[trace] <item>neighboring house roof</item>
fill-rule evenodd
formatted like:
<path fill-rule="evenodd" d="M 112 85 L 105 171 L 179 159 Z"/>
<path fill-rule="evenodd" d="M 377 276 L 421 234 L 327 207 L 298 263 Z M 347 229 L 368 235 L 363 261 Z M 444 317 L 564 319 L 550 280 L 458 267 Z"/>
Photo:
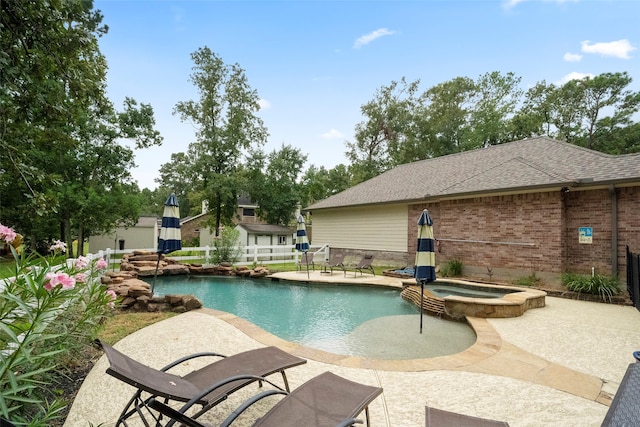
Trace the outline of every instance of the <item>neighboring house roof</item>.
<path fill-rule="evenodd" d="M 245 229 L 248 233 L 265 235 L 282 234 L 290 234 L 295 231 L 287 227 L 278 225 L 260 224 L 255 224 L 241 223 L 237 225 Z"/>
<path fill-rule="evenodd" d="M 493 192 L 522 191 L 565 186 L 569 187 L 589 185 L 600 185 L 625 182 L 640 182 L 640 153 L 614 156 L 545 137 L 537 137 L 401 165 L 337 194 L 309 206 L 304 210 L 310 210 L 372 204 L 418 201 L 444 197 L 456 197 Z"/>
<path fill-rule="evenodd" d="M 257 207 L 257 204 L 251 200 L 248 196 L 242 195 L 244 196 L 239 196 L 237 200 L 237 205 L 240 207 Z"/>
<path fill-rule="evenodd" d="M 204 213 L 197 214 L 197 215 L 185 217 L 179 220 L 180 224 L 181 225 L 185 224 L 185 223 L 193 221 L 206 215 L 207 215 L 208 212 L 202 212 Z"/>

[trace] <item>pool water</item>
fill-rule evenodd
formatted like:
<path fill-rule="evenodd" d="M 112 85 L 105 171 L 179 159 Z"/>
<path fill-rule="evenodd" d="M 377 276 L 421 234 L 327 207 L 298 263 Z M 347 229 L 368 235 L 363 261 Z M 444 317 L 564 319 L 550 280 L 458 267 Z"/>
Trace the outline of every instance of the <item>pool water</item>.
<path fill-rule="evenodd" d="M 475 342 L 475 335 L 469 326 L 464 323 L 442 320 L 424 315 L 423 321 L 423 334 L 419 334 L 419 312 L 417 307 L 401 298 L 399 290 L 362 286 L 269 281 L 264 279 L 248 279 L 213 276 L 175 276 L 158 278 L 154 290 L 156 295 L 181 294 L 192 294 L 201 300 L 205 307 L 232 313 L 283 339 L 311 347 L 340 354 L 387 359 L 406 359 L 438 356 L 456 353 L 465 349 Z M 442 335 L 441 344 L 433 339 L 437 335 Z"/>
<path fill-rule="evenodd" d="M 431 291 L 435 295 L 439 297 L 454 296 L 458 296 L 476 298 L 501 298 L 510 293 L 517 292 L 516 290 L 506 289 L 500 289 L 477 286 L 467 286 L 459 284 L 453 284 L 446 282 L 436 282 L 425 285 L 423 289 Z"/>

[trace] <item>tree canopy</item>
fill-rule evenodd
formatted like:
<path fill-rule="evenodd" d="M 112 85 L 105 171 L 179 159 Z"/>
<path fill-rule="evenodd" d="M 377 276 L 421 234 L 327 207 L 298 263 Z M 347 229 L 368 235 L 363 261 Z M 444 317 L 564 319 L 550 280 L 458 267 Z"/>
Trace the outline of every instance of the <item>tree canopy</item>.
<path fill-rule="evenodd" d="M 215 53 L 205 46 L 192 53 L 191 57 L 194 63 L 190 80 L 198 91 L 199 99 L 179 102 L 174 109 L 174 114 L 178 114 L 182 120 L 191 122 L 196 129 L 196 141 L 189 144 L 187 153 L 176 155 L 173 159 L 176 163 L 163 165 L 162 170 L 168 174 L 160 179 L 163 184 L 170 182 L 171 176 L 177 181 L 188 181 L 192 189 L 208 202 L 209 209 L 213 216 L 211 225 L 217 236 L 220 226 L 231 223 L 236 210 L 237 199 L 242 190 L 242 157 L 252 149 L 258 149 L 266 142 L 267 132 L 262 121 L 256 114 L 260 110 L 258 93 L 249 86 L 244 70 L 238 64 L 228 65 Z M 181 178 L 169 173 L 174 166 L 182 172 Z"/>
<path fill-rule="evenodd" d="M 0 62 L 2 69 L 0 76 L 0 167 L 0 198 L 2 205 L 0 216 L 2 222 L 23 231 L 31 247 L 57 238 L 69 243 L 76 237 L 81 243 L 89 234 L 105 232 L 122 222 L 134 222 L 138 215 L 137 188 L 129 173 L 134 164 L 132 150 L 118 142 L 123 138 L 135 140 L 137 149 L 161 143 L 162 139 L 156 129 L 151 106 L 126 98 L 122 111 L 118 112 L 106 96 L 106 60 L 98 48 L 98 38 L 107 33 L 108 27 L 101 25 L 103 15 L 93 9 L 93 2 L 86 0 L 53 1 L 47 0 L 3 0 L 0 18 Z M 78 245 L 81 254 L 83 245 Z"/>
<path fill-rule="evenodd" d="M 390 168 L 405 163 L 512 141 L 528 137 L 544 135 L 614 155 L 640 151 L 640 124 L 633 122 L 633 116 L 640 110 L 640 92 L 629 90 L 631 79 L 627 73 L 606 73 L 593 77 L 570 81 L 560 86 L 540 82 L 526 92 L 519 88 L 521 79 L 513 74 L 494 71 L 480 76 L 475 81 L 467 77 L 459 77 L 436 85 L 420 93 L 418 81 L 408 82 L 403 78 L 379 89 L 372 100 L 362 106 L 361 110 L 365 120 L 356 125 L 355 142 L 347 142 L 348 156 L 354 184 L 377 175 Z"/>

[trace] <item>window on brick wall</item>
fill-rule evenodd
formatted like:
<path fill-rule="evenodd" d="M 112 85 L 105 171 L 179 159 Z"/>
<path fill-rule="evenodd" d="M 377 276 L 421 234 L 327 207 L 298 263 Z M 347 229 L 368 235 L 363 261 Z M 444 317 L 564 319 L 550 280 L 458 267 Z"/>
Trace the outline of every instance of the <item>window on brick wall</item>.
<path fill-rule="evenodd" d="M 255 209 L 253 208 L 242 208 L 242 215 L 246 217 L 254 217 L 255 215 Z"/>

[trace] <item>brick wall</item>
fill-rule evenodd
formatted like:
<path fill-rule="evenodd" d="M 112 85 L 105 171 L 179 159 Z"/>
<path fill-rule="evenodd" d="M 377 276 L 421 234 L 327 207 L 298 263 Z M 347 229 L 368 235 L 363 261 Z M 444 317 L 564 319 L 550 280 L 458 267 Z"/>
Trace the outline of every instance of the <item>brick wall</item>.
<path fill-rule="evenodd" d="M 503 268 L 529 271 L 559 271 L 561 267 L 562 249 L 561 225 L 562 221 L 562 208 L 560 192 L 487 197 L 439 202 L 437 205 L 430 204 L 412 206 L 409 210 L 410 223 L 415 223 L 422 209 L 428 208 L 434 221 L 434 235 L 438 242 L 437 256 L 440 264 L 453 259 L 462 260 L 465 265 L 480 267 L 486 270 Z M 417 227 L 410 227 L 410 245 L 416 241 Z M 410 253 L 415 254 L 415 247 L 410 247 Z"/>
<path fill-rule="evenodd" d="M 629 187 L 625 188 L 616 189 L 618 198 L 617 206 L 618 218 L 618 276 L 624 279 L 626 271 L 626 246 L 629 246 L 630 250 L 635 253 L 640 253 L 640 187 Z"/>
<path fill-rule="evenodd" d="M 466 274 L 477 275 L 495 274 L 494 279 L 509 279 L 526 276 L 534 272 L 540 277 L 558 277 L 563 272 L 590 273 L 593 266 L 599 274 L 611 275 L 612 241 L 612 199 L 609 189 L 564 192 L 559 191 L 503 196 L 482 197 L 411 205 L 408 210 L 409 233 L 408 238 L 408 259 L 414 259 L 418 218 L 423 208 L 428 209 L 434 222 L 434 236 L 438 242 L 436 256 L 437 263 L 441 265 L 452 259 L 462 260 Z M 640 187 L 616 188 L 617 236 L 617 255 L 618 277 L 624 282 L 626 270 L 625 246 L 629 245 L 632 251 L 640 252 Z M 593 227 L 593 244 L 579 244 L 578 227 Z"/>
<path fill-rule="evenodd" d="M 611 263 L 611 245 L 612 239 L 611 228 L 611 199 L 608 189 L 590 191 L 573 191 L 566 194 L 566 220 L 565 237 L 567 251 L 564 266 L 565 271 L 580 273 L 591 273 L 592 266 L 598 274 L 608 275 L 612 274 Z M 592 244 L 579 243 L 579 227 L 591 227 L 593 231 Z"/>

